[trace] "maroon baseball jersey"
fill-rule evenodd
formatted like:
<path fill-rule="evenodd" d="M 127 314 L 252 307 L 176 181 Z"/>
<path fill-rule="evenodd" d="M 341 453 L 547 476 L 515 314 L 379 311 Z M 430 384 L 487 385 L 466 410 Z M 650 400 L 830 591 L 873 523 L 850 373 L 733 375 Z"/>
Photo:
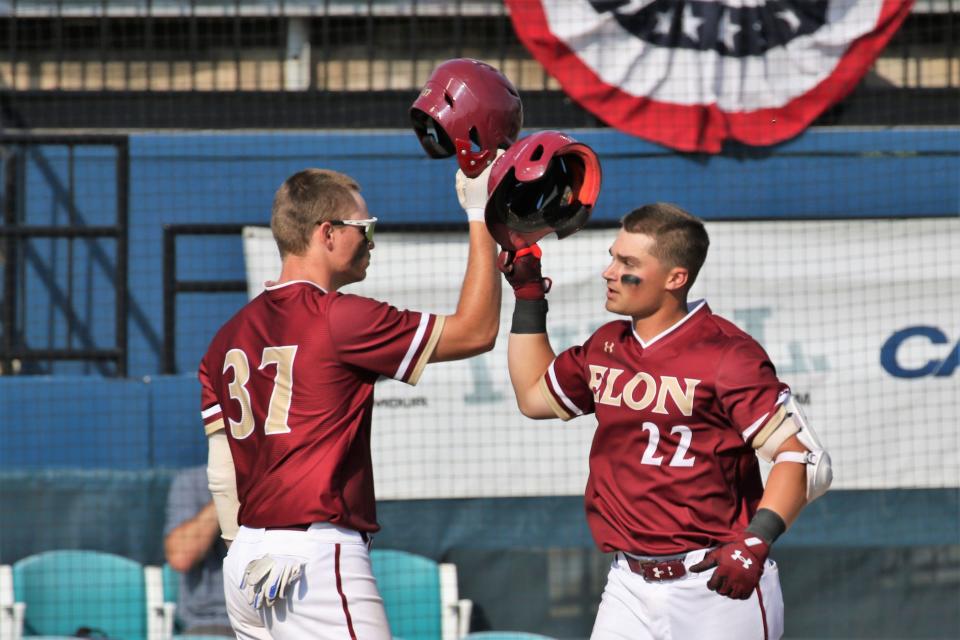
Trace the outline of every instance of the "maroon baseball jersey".
<path fill-rule="evenodd" d="M 788 388 L 777 379 L 774 367 L 759 344 L 733 324 L 714 314 L 702 300 L 677 324 L 644 344 L 629 321 L 616 321 L 602 326 L 582 345 L 565 350 L 553 362 L 541 380 L 541 390 L 558 417 L 566 420 L 585 413 L 596 413 L 598 424 L 590 452 L 590 471 L 585 497 L 588 522 L 597 545 L 606 552 L 619 550 L 644 555 L 668 555 L 731 541 L 733 533 L 745 528 L 756 509 L 763 490 L 757 459 L 750 441 L 785 398 Z"/>
<path fill-rule="evenodd" d="M 235 465 L 240 506 L 239 524 L 255 528 L 327 521 L 362 532 L 377 531 L 370 437 L 374 384 L 382 375 L 415 385 L 437 342 L 443 327 L 443 316 L 398 310 L 387 304 L 359 296 L 328 292 L 310 282 L 296 281 L 272 286 L 246 305 L 217 332 L 201 364 L 202 412 L 207 435 L 225 427 Z"/>

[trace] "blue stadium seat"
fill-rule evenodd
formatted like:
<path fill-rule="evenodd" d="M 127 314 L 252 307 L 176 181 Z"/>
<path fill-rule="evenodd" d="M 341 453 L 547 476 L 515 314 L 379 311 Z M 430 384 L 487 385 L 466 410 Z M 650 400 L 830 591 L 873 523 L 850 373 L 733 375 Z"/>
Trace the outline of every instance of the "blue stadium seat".
<path fill-rule="evenodd" d="M 439 564 L 428 558 L 403 551 L 378 549 L 370 552 L 374 575 L 384 602 L 392 634 L 407 640 L 456 640 L 466 635 L 469 624 L 472 601 L 458 599 L 456 566 L 448 563 Z"/>
<path fill-rule="evenodd" d="M 26 635 L 71 636 L 84 627 L 101 632 L 110 637 L 128 640 L 164 640 L 162 590 L 148 585 L 148 573 L 143 565 L 127 558 L 104 552 L 80 550 L 57 550 L 32 555 L 13 563 L 14 601 L 24 604 L 23 630 Z"/>

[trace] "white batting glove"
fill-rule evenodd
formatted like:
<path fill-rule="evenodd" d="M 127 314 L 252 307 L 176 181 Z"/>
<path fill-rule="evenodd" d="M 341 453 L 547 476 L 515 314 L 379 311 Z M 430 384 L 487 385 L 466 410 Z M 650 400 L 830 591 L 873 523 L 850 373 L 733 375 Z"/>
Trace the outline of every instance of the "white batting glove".
<path fill-rule="evenodd" d="M 286 595 L 286 589 L 296 583 L 301 575 L 303 560 L 295 557 L 268 554 L 260 558 L 252 561 L 246 567 L 240 587 L 250 605 L 258 609 L 264 606 L 271 607 L 277 599 L 283 599 Z"/>
<path fill-rule="evenodd" d="M 457 171 L 455 183 L 458 199 L 470 222 L 478 221 L 482 223 L 485 219 L 485 207 L 488 199 L 487 190 L 489 176 L 494 163 L 492 162 L 480 175 L 472 179 L 467 177 L 461 170 Z M 497 157 L 503 154 L 505 150 L 497 149 Z"/>

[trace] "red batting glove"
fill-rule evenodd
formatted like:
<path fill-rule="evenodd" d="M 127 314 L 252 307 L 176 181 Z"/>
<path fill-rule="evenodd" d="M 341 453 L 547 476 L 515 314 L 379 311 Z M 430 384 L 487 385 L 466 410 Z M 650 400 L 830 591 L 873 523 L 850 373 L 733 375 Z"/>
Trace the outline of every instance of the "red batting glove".
<path fill-rule="evenodd" d="M 748 599 L 758 585 L 769 553 L 769 545 L 753 533 L 745 531 L 734 541 L 721 546 L 707 553 L 702 561 L 690 567 L 690 572 L 699 573 L 716 566 L 716 568 L 707 585 L 708 589 L 733 599 Z"/>
<path fill-rule="evenodd" d="M 514 290 L 516 299 L 533 300 L 544 299 L 545 295 L 551 288 L 553 282 L 548 278 L 544 278 L 541 273 L 541 261 L 542 251 L 537 244 L 515 251 L 501 251 L 498 258 L 498 267 Z"/>

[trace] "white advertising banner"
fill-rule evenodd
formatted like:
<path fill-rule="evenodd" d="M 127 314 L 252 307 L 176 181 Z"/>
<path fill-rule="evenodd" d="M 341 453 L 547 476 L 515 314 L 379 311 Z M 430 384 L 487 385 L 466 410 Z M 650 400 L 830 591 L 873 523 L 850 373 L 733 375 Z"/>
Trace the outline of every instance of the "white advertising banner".
<path fill-rule="evenodd" d="M 713 310 L 752 334 L 768 351 L 782 380 L 789 384 L 834 458 L 835 488 L 864 489 L 960 486 L 960 368 L 957 361 L 960 336 L 960 218 L 900 220 L 708 223 L 712 247 L 690 299 L 706 298 Z M 513 304 L 513 294 L 505 287 L 498 344 L 492 352 L 467 361 L 431 364 L 415 388 L 388 379 L 377 384 L 373 448 L 378 499 L 576 495 L 583 492 L 595 420 L 590 415 L 568 422 L 527 420 L 517 410 L 507 372 L 506 349 Z M 343 289 L 404 308 L 449 314 L 454 311 L 466 261 L 466 233 L 380 233 L 366 281 Z M 604 310 L 605 291 L 601 277 L 616 230 L 585 230 L 559 243 L 553 236 L 542 242 L 544 273 L 554 280 L 547 328 L 556 351 L 584 341 L 596 327 L 616 318 Z M 250 296 L 280 273 L 280 261 L 269 229 L 250 227 L 243 233 Z"/>

